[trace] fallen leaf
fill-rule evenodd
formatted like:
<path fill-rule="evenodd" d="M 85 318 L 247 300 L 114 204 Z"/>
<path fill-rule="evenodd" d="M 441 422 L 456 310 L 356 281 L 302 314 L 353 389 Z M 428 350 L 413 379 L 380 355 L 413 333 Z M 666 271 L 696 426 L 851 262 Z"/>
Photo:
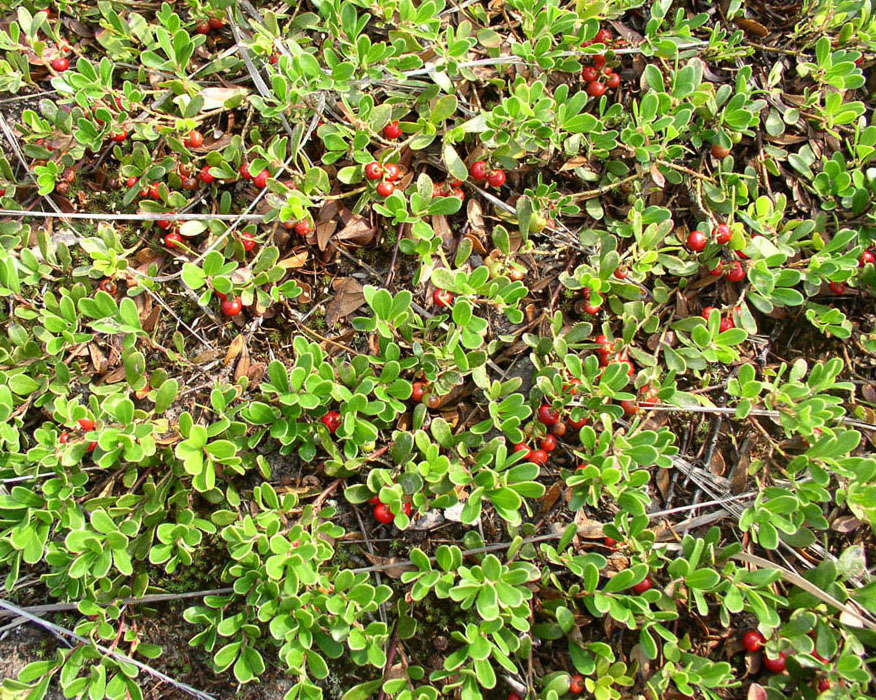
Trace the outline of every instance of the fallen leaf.
<path fill-rule="evenodd" d="M 234 378 L 236 384 L 244 376 L 248 377 L 250 369 L 250 355 L 247 347 L 244 343 L 240 355 L 235 371 Z"/>
<path fill-rule="evenodd" d="M 260 383 L 264 377 L 266 372 L 266 367 L 265 363 L 259 362 L 257 363 L 252 363 L 249 369 L 248 375 L 247 375 L 250 381 L 250 386 L 254 386 Z"/>
<path fill-rule="evenodd" d="M 585 156 L 574 156 L 563 164 L 560 168 L 558 172 L 562 172 L 571 170 L 589 165 L 589 158 Z"/>
<path fill-rule="evenodd" d="M 223 366 L 229 366 L 234 360 L 246 347 L 246 340 L 242 334 L 238 334 L 230 343 L 223 362 Z"/>
<path fill-rule="evenodd" d="M 308 258 L 309 254 L 307 250 L 301 252 L 284 259 L 277 263 L 278 266 L 284 269 L 297 269 L 304 266 Z"/>
<path fill-rule="evenodd" d="M 562 481 L 555 481 L 540 500 L 541 510 L 542 514 L 546 514 L 551 510 L 562 495 Z"/>
<path fill-rule="evenodd" d="M 358 309 L 365 303 L 365 299 L 362 285 L 353 278 L 349 277 L 335 280 L 333 287 L 335 291 L 335 295 L 328 304 L 326 310 L 326 324 L 332 328 L 340 319 L 344 318 Z"/>
<path fill-rule="evenodd" d="M 200 111 L 207 111 L 217 109 L 224 106 L 228 100 L 238 95 L 243 95 L 244 97 L 249 93 L 248 89 L 241 87 L 230 88 L 226 87 L 210 87 L 200 90 L 198 94 L 205 100 Z"/>
<path fill-rule="evenodd" d="M 583 510 L 579 510 L 576 516 L 575 522 L 578 536 L 587 539 L 596 539 L 604 537 L 603 527 L 603 523 L 590 519 L 584 514 Z"/>
<path fill-rule="evenodd" d="M 120 382 L 126 378 L 125 370 L 124 366 L 120 366 L 106 374 L 103 378 L 103 383 L 110 384 Z"/>
<path fill-rule="evenodd" d="M 663 189 L 666 183 L 665 178 L 656 163 L 651 162 L 649 169 L 651 177 L 654 182 L 659 188 Z"/>
<path fill-rule="evenodd" d="M 317 224 L 316 232 L 315 232 L 317 244 L 320 250 L 325 250 L 329 242 L 337 229 L 337 222 L 333 220 Z"/>
<path fill-rule="evenodd" d="M 346 221 L 344 226 L 336 235 L 337 240 L 351 243 L 360 246 L 366 246 L 372 242 L 376 233 L 376 228 L 370 220 L 360 215 L 356 215 Z"/>
<path fill-rule="evenodd" d="M 755 20 L 747 18 L 737 18 L 733 22 L 744 31 L 750 36 L 765 37 L 771 32 L 762 24 Z"/>
<path fill-rule="evenodd" d="M 381 569 L 381 573 L 385 574 L 393 579 L 400 579 L 402 574 L 416 568 L 405 559 L 398 557 L 383 557 L 366 552 L 365 556 L 374 566 L 386 566 L 387 568 Z"/>
<path fill-rule="evenodd" d="M 431 217 L 431 222 L 433 230 L 440 236 L 445 250 L 450 250 L 452 247 L 454 235 L 446 216 L 442 215 L 436 215 Z"/>
<path fill-rule="evenodd" d="M 107 370 L 108 363 L 105 355 L 95 343 L 89 343 L 88 348 L 92 365 L 98 374 L 104 374 Z"/>
<path fill-rule="evenodd" d="M 205 364 L 217 358 L 220 354 L 220 350 L 210 349 L 212 350 L 207 350 L 201 353 L 196 356 L 192 360 L 194 364 Z"/>

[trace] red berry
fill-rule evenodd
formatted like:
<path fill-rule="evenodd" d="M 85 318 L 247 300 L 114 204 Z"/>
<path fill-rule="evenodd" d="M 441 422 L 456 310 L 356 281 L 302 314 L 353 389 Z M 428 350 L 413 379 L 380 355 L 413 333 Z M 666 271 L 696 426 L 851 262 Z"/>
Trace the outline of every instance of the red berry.
<path fill-rule="evenodd" d="M 226 294 L 219 292 L 218 290 L 214 290 L 215 295 L 219 298 L 219 299 L 224 301 L 227 297 Z"/>
<path fill-rule="evenodd" d="M 247 163 L 242 163 L 239 169 L 239 173 L 242 178 L 247 179 L 252 179 L 252 176 L 249 170 L 249 167 Z"/>
<path fill-rule="evenodd" d="M 734 328 L 734 320 L 730 317 L 725 317 L 721 319 L 719 327 L 719 331 L 723 333 L 733 328 Z"/>
<path fill-rule="evenodd" d="M 249 232 L 244 232 L 240 234 L 240 241 L 246 253 L 252 250 L 256 247 L 256 241 L 253 234 Z"/>
<path fill-rule="evenodd" d="M 180 245 L 182 242 L 182 238 L 180 234 L 176 232 L 172 232 L 164 236 L 163 241 L 165 246 L 169 248 L 181 247 Z"/>
<path fill-rule="evenodd" d="M 726 147 L 719 144 L 713 144 L 711 150 L 713 157 L 720 159 L 727 157 L 730 153 L 730 148 Z"/>
<path fill-rule="evenodd" d="M 556 423 L 552 426 L 550 426 L 551 433 L 555 436 L 560 437 L 564 436 L 567 431 L 567 427 L 565 423 L 560 421 Z"/>
<path fill-rule="evenodd" d="M 206 184 L 211 184 L 216 178 L 211 174 L 209 165 L 204 165 L 201 169 L 198 176 L 201 181 Z"/>
<path fill-rule="evenodd" d="M 694 252 L 702 252 L 706 247 L 707 243 L 707 239 L 705 234 L 699 230 L 695 230 L 690 232 L 687 238 L 687 247 Z"/>
<path fill-rule="evenodd" d="M 105 279 L 100 282 L 98 286 L 100 290 L 104 291 L 109 294 L 115 295 L 117 289 L 116 285 L 111 279 Z"/>
<path fill-rule="evenodd" d="M 726 224 L 718 224 L 715 229 L 715 239 L 716 243 L 723 245 L 729 242 L 731 238 L 731 231 L 730 227 Z"/>
<path fill-rule="evenodd" d="M 412 506 L 410 502 L 407 502 L 403 504 L 403 509 L 402 507 L 403 512 L 406 516 L 410 516 L 410 515 L 412 511 Z"/>
<path fill-rule="evenodd" d="M 619 266 L 614 272 L 614 276 L 618 279 L 622 280 L 626 279 L 629 275 L 629 269 L 625 266 Z"/>
<path fill-rule="evenodd" d="M 258 175 L 253 178 L 253 183 L 259 188 L 266 188 L 268 178 L 270 174 L 268 170 L 266 169 L 261 171 Z"/>
<path fill-rule="evenodd" d="M 365 177 L 370 180 L 376 180 L 381 178 L 383 174 L 383 168 L 378 162 L 374 161 L 367 164 L 364 169 Z"/>
<path fill-rule="evenodd" d="M 272 54 L 270 57 L 270 61 L 271 65 L 275 65 L 277 64 L 279 60 L 279 56 L 276 54 Z"/>
<path fill-rule="evenodd" d="M 70 434 L 67 432 L 62 432 L 59 436 L 58 440 L 59 444 L 67 444 L 70 438 Z"/>
<path fill-rule="evenodd" d="M 392 162 L 384 164 L 385 176 L 386 181 L 390 182 L 394 182 L 398 179 L 400 172 L 398 165 Z"/>
<path fill-rule="evenodd" d="M 722 276 L 723 272 L 723 264 L 721 261 L 717 261 L 716 265 L 712 268 L 709 269 L 709 273 L 711 276 L 718 277 Z"/>
<path fill-rule="evenodd" d="M 394 516 L 388 505 L 379 502 L 374 508 L 374 516 L 377 521 L 383 524 L 388 524 L 394 521 Z"/>
<path fill-rule="evenodd" d="M 832 684 L 830 680 L 823 678 L 818 681 L 817 685 L 817 689 L 819 693 L 825 692 L 831 688 Z"/>
<path fill-rule="evenodd" d="M 544 450 L 538 449 L 530 452 L 527 457 L 527 461 L 533 464 L 537 465 L 542 466 L 547 463 L 548 455 Z"/>
<path fill-rule="evenodd" d="M 701 315 L 704 319 L 708 321 L 712 311 L 716 310 L 716 308 L 712 306 L 707 306 L 702 310 Z"/>
<path fill-rule="evenodd" d="M 379 496 L 375 495 L 375 496 L 371 497 L 368 502 L 372 505 L 377 505 L 380 503 Z"/>
<path fill-rule="evenodd" d="M 94 429 L 95 423 L 93 419 L 87 418 L 78 419 L 78 424 L 81 430 L 90 431 Z"/>
<path fill-rule="evenodd" d="M 757 630 L 749 630 L 743 635 L 742 642 L 745 650 L 752 653 L 758 651 L 763 648 L 763 647 L 766 642 L 766 638 Z"/>
<path fill-rule="evenodd" d="M 598 31 L 594 39 L 595 43 L 607 44 L 611 43 L 611 33 L 609 29 L 603 28 Z"/>
<path fill-rule="evenodd" d="M 584 677 L 579 674 L 574 674 L 570 677 L 569 692 L 575 695 L 579 695 L 583 693 L 585 689 L 584 681 Z"/>
<path fill-rule="evenodd" d="M 645 578 L 645 579 L 638 583 L 633 586 L 632 589 L 636 594 L 641 594 L 649 590 L 653 587 L 653 583 L 649 576 Z"/>
<path fill-rule="evenodd" d="M 194 130 L 189 133 L 184 142 L 187 147 L 194 148 L 198 148 L 203 144 L 204 138 L 202 133 L 196 130 Z"/>
<path fill-rule="evenodd" d="M 119 132 L 111 134 L 110 138 L 115 142 L 123 142 L 127 138 L 128 134 L 128 129 L 123 129 Z"/>
<path fill-rule="evenodd" d="M 161 200 L 161 195 L 159 187 L 157 183 L 153 183 L 155 184 L 150 185 L 147 192 L 147 196 L 152 199 L 157 200 Z"/>
<path fill-rule="evenodd" d="M 784 672 L 786 668 L 786 660 L 787 654 L 784 652 L 780 652 L 777 658 L 770 658 L 767 654 L 764 654 L 763 659 L 764 668 L 776 674 Z"/>
<path fill-rule="evenodd" d="M 91 452 L 95 450 L 98 444 L 97 441 L 90 441 L 87 447 L 87 451 Z"/>
<path fill-rule="evenodd" d="M 450 291 L 436 289 L 433 293 L 433 302 L 436 306 L 443 307 L 448 307 L 452 305 L 453 295 Z"/>
<path fill-rule="evenodd" d="M 385 198 L 391 196 L 395 190 L 395 187 L 393 183 L 385 181 L 377 185 L 376 191 L 380 196 Z"/>
<path fill-rule="evenodd" d="M 495 187 L 500 187 L 505 184 L 506 179 L 506 175 L 504 171 L 500 169 L 498 169 L 491 172 L 487 179 L 488 185 Z"/>
<path fill-rule="evenodd" d="M 598 69 L 602 69 L 605 64 L 606 60 L 605 55 L 601 54 L 598 54 L 591 57 L 592 59 L 592 64 L 594 68 Z"/>
<path fill-rule="evenodd" d="M 550 426 L 559 421 L 559 414 L 549 404 L 542 404 L 537 411 L 537 417 L 538 421 L 547 426 Z"/>
<path fill-rule="evenodd" d="M 625 400 L 620 402 L 623 411 L 626 416 L 630 416 L 634 415 L 638 413 L 639 409 L 637 405 L 634 401 L 630 400 Z"/>
<path fill-rule="evenodd" d="M 574 420 L 570 418 L 567 419 L 569 426 L 576 430 L 581 428 L 588 423 L 588 419 L 585 417 L 583 417 L 579 420 Z"/>
<path fill-rule="evenodd" d="M 599 74 L 597 68 L 593 66 L 587 66 L 582 69 L 581 76 L 582 81 L 589 83 L 597 80 Z"/>
<path fill-rule="evenodd" d="M 299 235 L 303 237 L 309 235 L 312 231 L 312 227 L 309 221 L 305 220 L 296 222 L 294 228 L 295 232 Z"/>
<path fill-rule="evenodd" d="M 612 349 L 612 343 L 605 335 L 601 334 L 594 339 L 594 343 L 601 346 L 606 347 L 610 350 Z"/>
<path fill-rule="evenodd" d="M 529 447 L 524 443 L 518 443 L 513 446 L 512 453 L 521 452 L 525 452 L 529 453 L 531 451 Z"/>
<path fill-rule="evenodd" d="M 211 28 L 209 22 L 205 21 L 198 24 L 195 28 L 195 30 L 197 33 L 205 35 L 209 33 Z"/>
<path fill-rule="evenodd" d="M 732 282 L 740 282 L 745 278 L 746 274 L 745 270 L 741 263 L 737 260 L 730 263 L 730 266 L 725 275 L 728 280 Z"/>
<path fill-rule="evenodd" d="M 859 260 L 859 267 L 863 267 L 867 264 L 872 264 L 876 263 L 876 256 L 873 252 L 869 250 L 865 250 L 862 254 Z"/>
<path fill-rule="evenodd" d="M 610 537 L 605 537 L 603 543 L 605 547 L 613 551 L 617 549 L 618 542 L 614 539 Z"/>
<path fill-rule="evenodd" d="M 341 417 L 339 412 L 333 410 L 322 416 L 320 420 L 326 427 L 331 434 L 334 434 L 341 423 Z"/>
<path fill-rule="evenodd" d="M 617 89 L 621 83 L 621 79 L 619 74 L 615 73 L 608 74 L 606 81 L 607 87 L 611 89 Z M 607 72 L 610 69 L 606 69 Z"/>
<path fill-rule="evenodd" d="M 234 316 L 239 314 L 242 310 L 242 303 L 239 297 L 232 299 L 227 299 L 222 302 L 221 307 L 222 312 L 227 316 Z"/>
<path fill-rule="evenodd" d="M 388 139 L 397 139 L 403 134 L 398 121 L 395 121 L 388 124 L 384 127 L 383 132 L 384 136 Z"/>
<path fill-rule="evenodd" d="M 599 313 L 601 306 L 587 302 L 583 307 L 584 312 L 591 315 L 595 315 Z"/>
<path fill-rule="evenodd" d="M 130 176 L 126 181 L 126 185 L 129 189 L 130 188 L 134 187 L 138 182 L 138 178 L 133 176 Z"/>
<path fill-rule="evenodd" d="M 478 180 L 485 180 L 488 175 L 488 168 L 486 162 L 482 160 L 473 162 L 470 166 L 469 172 L 473 179 Z"/>
<path fill-rule="evenodd" d="M 577 386 L 581 386 L 581 381 L 574 377 L 570 378 L 568 383 L 563 383 L 563 391 L 567 392 L 571 395 L 577 395 Z"/>
<path fill-rule="evenodd" d="M 452 191 L 452 196 L 459 198 L 463 202 L 465 198 L 465 194 L 464 192 L 461 188 L 457 187 L 455 187 Z"/>
<path fill-rule="evenodd" d="M 593 97 L 599 97 L 605 94 L 606 88 L 605 84 L 595 80 L 588 83 L 586 88 L 589 95 Z"/>
<path fill-rule="evenodd" d="M 192 191 L 196 190 L 198 186 L 198 178 L 188 177 L 184 178 L 181 185 L 183 190 Z"/>
<path fill-rule="evenodd" d="M 221 18 L 217 17 L 212 17 L 207 21 L 211 29 L 215 29 L 217 30 L 222 28 L 225 24 Z"/>
<path fill-rule="evenodd" d="M 156 220 L 156 224 L 160 229 L 165 230 L 169 229 L 173 226 L 173 222 L 171 220 L 167 220 L 161 219 L 163 220 Z"/>
<path fill-rule="evenodd" d="M 837 282 L 831 281 L 828 285 L 832 293 L 837 294 L 842 294 L 845 292 L 846 286 L 844 282 Z"/>
<path fill-rule="evenodd" d="M 517 694 L 512 692 L 508 694 L 507 700 L 522 700 L 522 698 L 518 695 Z"/>
<path fill-rule="evenodd" d="M 556 437 L 551 434 L 547 434 L 538 444 L 540 449 L 546 452 L 552 452 L 556 448 L 557 444 Z"/>
<path fill-rule="evenodd" d="M 423 397 L 426 392 L 426 384 L 422 382 L 413 382 L 412 387 L 412 392 L 411 399 L 415 402 L 421 402 Z"/>
<path fill-rule="evenodd" d="M 57 72 L 65 72 L 69 67 L 69 62 L 66 58 L 61 57 L 51 60 L 51 67 Z"/>

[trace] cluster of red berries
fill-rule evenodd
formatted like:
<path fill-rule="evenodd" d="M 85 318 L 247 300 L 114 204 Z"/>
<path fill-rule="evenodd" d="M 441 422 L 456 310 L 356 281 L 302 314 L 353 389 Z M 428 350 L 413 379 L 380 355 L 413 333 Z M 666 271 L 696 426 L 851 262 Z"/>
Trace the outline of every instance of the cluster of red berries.
<path fill-rule="evenodd" d="M 438 197 L 445 197 L 454 196 L 458 198 L 463 202 L 465 198 L 465 194 L 461 187 L 463 181 L 456 179 L 449 182 L 441 182 L 436 184 L 433 190 L 433 198 Z"/>
<path fill-rule="evenodd" d="M 86 432 L 94 431 L 95 425 L 95 420 L 88 418 L 84 418 L 77 421 L 79 429 Z M 71 437 L 70 433 L 65 431 L 60 434 L 58 440 L 59 444 L 66 444 L 70 441 Z M 90 441 L 87 446 L 87 450 L 90 452 L 95 450 L 97 446 L 97 441 Z"/>
<path fill-rule="evenodd" d="M 593 341 L 599 346 L 596 351 L 599 358 L 600 367 L 606 367 L 613 361 L 626 365 L 628 377 L 633 377 L 636 371 L 635 367 L 628 357 L 625 350 L 618 354 L 613 344 L 604 334 L 600 334 Z M 624 400 L 619 403 L 628 418 L 638 413 L 641 407 L 647 408 L 659 404 L 658 390 L 649 384 L 640 388 L 637 400 Z"/>
<path fill-rule="evenodd" d="M 584 312 L 591 315 L 596 315 L 601 310 L 601 305 L 597 304 L 591 302 L 591 290 L 588 288 L 584 288 L 582 291 L 582 296 L 584 297 L 585 303 L 583 307 Z"/>
<path fill-rule="evenodd" d="M 504 170 L 496 168 L 491 169 L 484 160 L 479 160 L 472 163 L 469 168 L 469 172 L 474 181 L 481 182 L 486 181 L 490 186 L 498 188 L 505 184 L 506 176 Z"/>
<path fill-rule="evenodd" d="M 863 268 L 868 264 L 876 264 L 876 255 L 871 249 L 866 249 L 861 255 L 858 262 L 858 267 Z M 837 281 L 831 281 L 827 284 L 832 293 L 837 294 L 841 294 L 845 292 L 846 288 L 845 282 Z"/>
<path fill-rule="evenodd" d="M 378 496 L 373 496 L 368 502 L 374 506 L 373 514 L 376 520 L 383 524 L 388 524 L 394 521 L 395 516 L 388 505 L 381 502 Z M 409 516 L 412 510 L 410 502 L 403 503 L 403 511 L 405 515 Z"/>
<path fill-rule="evenodd" d="M 514 444 L 512 452 L 525 452 L 524 457 L 526 461 L 541 466 L 547 463 L 549 453 L 555 450 L 557 446 L 557 438 L 564 436 L 568 428 L 579 429 L 587 423 L 587 419 L 573 420 L 569 415 L 563 421 L 558 411 L 548 404 L 544 404 L 539 407 L 535 418 L 546 428 L 546 434 L 538 440 L 536 449 L 532 449 L 525 443 Z M 577 387 L 582 383 L 576 378 L 572 377 L 564 385 L 563 389 L 572 395 L 577 394 Z"/>
<path fill-rule="evenodd" d="M 429 392 L 429 386 L 427 382 L 423 381 L 416 381 L 412 383 L 412 391 L 411 400 L 417 403 L 424 402 L 429 409 L 435 409 L 439 407 L 441 403 L 441 397 L 436 394 Z"/>
<path fill-rule="evenodd" d="M 372 161 L 365 166 L 364 170 L 366 179 L 372 181 L 380 180 L 376 187 L 377 194 L 384 198 L 388 197 L 395 192 L 395 183 L 400 175 L 400 170 L 398 164 L 389 162 L 382 165 L 376 161 Z"/>
<path fill-rule="evenodd" d="M 615 72 L 613 67 L 606 65 L 606 57 L 602 54 L 593 55 L 591 64 L 583 67 L 581 74 L 582 81 L 586 83 L 586 92 L 593 97 L 601 97 L 609 89 L 617 89 L 621 83 L 620 75 Z M 603 28 L 599 30 L 595 38 L 582 44 L 585 47 L 595 43 L 613 45 L 611 33 L 608 29 Z"/>
<path fill-rule="evenodd" d="M 742 641 L 744 649 L 750 653 L 755 653 L 761 650 L 767 642 L 766 638 L 757 630 L 749 630 L 743 636 Z M 762 659 L 764 667 L 771 672 L 777 674 L 785 671 L 787 654 L 780 651 L 778 657 L 771 657 L 765 653 Z"/>
<path fill-rule="evenodd" d="M 723 332 L 727 331 L 735 327 L 735 323 L 731 314 L 727 316 L 722 316 L 720 322 L 719 331 Z M 708 322 L 712 311 L 718 310 L 714 307 L 708 306 L 703 309 L 701 316 Z M 741 311 L 739 307 L 734 307 L 732 314 L 738 315 Z"/>
<path fill-rule="evenodd" d="M 250 180 L 260 189 L 264 189 L 267 185 L 267 181 L 270 176 L 270 172 L 264 168 L 261 172 L 254 176 L 250 172 L 248 164 L 245 162 L 240 165 L 239 172 L 241 177 L 246 180 Z"/>
<path fill-rule="evenodd" d="M 283 222 L 284 227 L 289 230 L 294 230 L 296 234 L 305 237 L 309 235 L 313 232 L 313 226 L 309 220 L 303 219 L 304 220 L 294 221 L 291 220 Z"/>
<path fill-rule="evenodd" d="M 723 276 L 731 282 L 741 282 L 745 277 L 746 273 L 742 263 L 738 260 L 731 261 L 726 270 L 723 262 L 719 260 L 714 267 L 709 268 L 709 274 L 716 277 Z M 698 253 L 704 251 L 708 244 L 709 240 L 708 234 L 696 228 L 687 235 L 686 246 L 691 252 Z M 716 226 L 714 232 L 714 242 L 719 245 L 726 245 L 732 239 L 732 232 L 728 224 L 721 223 Z M 742 251 L 734 251 L 741 259 L 747 257 Z"/>
<path fill-rule="evenodd" d="M 208 34 L 212 30 L 219 30 L 225 26 L 224 20 L 218 17 L 211 17 L 211 18 L 204 20 L 198 24 L 195 28 L 196 33 L 204 35 Z"/>

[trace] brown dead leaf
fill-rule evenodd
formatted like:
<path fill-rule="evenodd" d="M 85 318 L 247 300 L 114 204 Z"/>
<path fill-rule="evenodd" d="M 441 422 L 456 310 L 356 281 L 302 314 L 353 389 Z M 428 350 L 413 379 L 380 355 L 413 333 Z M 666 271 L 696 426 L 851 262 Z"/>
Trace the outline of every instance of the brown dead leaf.
<path fill-rule="evenodd" d="M 376 228 L 370 220 L 360 215 L 355 215 L 346 221 L 344 226 L 338 233 L 336 237 L 338 241 L 344 241 L 359 246 L 366 246 L 372 242 L 376 233 Z"/>
<path fill-rule="evenodd" d="M 250 354 L 246 345 L 244 343 L 235 371 L 234 379 L 236 384 L 244 376 L 248 377 L 250 370 Z"/>
<path fill-rule="evenodd" d="M 563 481 L 555 481 L 540 500 L 542 514 L 546 514 L 551 510 L 562 495 L 563 487 Z"/>
<path fill-rule="evenodd" d="M 748 689 L 747 696 L 747 700 L 767 700 L 768 695 L 764 687 L 757 683 L 752 683 Z"/>
<path fill-rule="evenodd" d="M 258 362 L 256 363 L 252 363 L 249 369 L 248 375 L 247 375 L 250 381 L 250 386 L 254 386 L 260 383 L 264 377 L 266 372 L 266 363 Z"/>
<path fill-rule="evenodd" d="M 149 314 L 141 323 L 143 330 L 147 332 L 153 331 L 160 317 L 161 309 L 157 306 L 153 306 Z"/>
<path fill-rule="evenodd" d="M 212 349 L 203 352 L 199 354 L 193 358 L 193 363 L 198 364 L 205 364 L 211 361 L 216 359 L 220 355 L 220 351 Z"/>
<path fill-rule="evenodd" d="M 574 156 L 567 161 L 560 167 L 558 172 L 562 172 L 572 170 L 581 167 L 585 167 L 589 165 L 589 158 L 585 156 Z M 590 170 L 589 166 L 587 169 Z"/>
<path fill-rule="evenodd" d="M 485 255 L 487 251 L 482 242 L 480 238 L 470 232 L 465 234 L 465 238 L 471 242 L 472 246 L 472 250 L 476 253 L 480 255 Z"/>
<path fill-rule="evenodd" d="M 282 260 L 277 263 L 278 266 L 284 269 L 297 269 L 304 266 L 308 258 L 309 254 L 307 250 L 303 251 Z"/>
<path fill-rule="evenodd" d="M 666 183 L 665 178 L 656 163 L 651 162 L 649 169 L 651 177 L 654 182 L 660 189 L 664 188 Z"/>
<path fill-rule="evenodd" d="M 108 363 L 105 355 L 95 343 L 89 343 L 88 346 L 89 353 L 92 365 L 98 374 L 103 374 L 107 371 Z"/>
<path fill-rule="evenodd" d="M 230 343 L 223 362 L 223 366 L 228 367 L 234 360 L 246 347 L 246 340 L 242 334 L 238 334 Z"/>
<path fill-rule="evenodd" d="M 337 230 L 337 221 L 332 220 L 317 224 L 317 226 L 315 234 L 318 247 L 321 251 L 325 250 L 329 242 Z"/>
<path fill-rule="evenodd" d="M 120 366 L 107 373 L 103 378 L 103 382 L 107 384 L 117 383 L 125 379 L 125 370 L 124 366 Z"/>
<path fill-rule="evenodd" d="M 671 481 L 670 470 L 666 469 L 659 469 L 656 476 L 657 487 L 661 495 L 665 503 L 667 497 Z"/>
<path fill-rule="evenodd" d="M 603 527 L 603 523 L 591 519 L 587 517 L 583 510 L 579 510 L 576 516 L 575 522 L 578 536 L 587 539 L 598 539 L 604 537 Z"/>
<path fill-rule="evenodd" d="M 765 37 L 771 32 L 762 24 L 755 20 L 747 18 L 736 18 L 734 21 L 735 24 L 749 35 L 761 38 Z"/>
<path fill-rule="evenodd" d="M 310 303 L 312 300 L 312 292 L 310 284 L 302 280 L 298 280 L 298 286 L 302 288 L 302 292 L 297 299 L 297 302 L 302 305 Z"/>
<path fill-rule="evenodd" d="M 400 579 L 402 574 L 415 568 L 405 559 L 398 557 L 392 557 L 386 558 L 366 552 L 363 554 L 373 565 L 380 566 L 387 566 L 387 569 L 381 569 L 381 573 L 384 573 L 392 579 Z"/>
<path fill-rule="evenodd" d="M 861 527 L 863 523 L 853 516 L 840 516 L 833 521 L 830 526 L 834 531 L 846 534 L 854 531 Z"/>
<path fill-rule="evenodd" d="M 365 303 L 365 299 L 362 285 L 353 278 L 339 278 L 333 284 L 335 295 L 326 307 L 326 322 L 329 327 L 333 327 L 340 319 L 346 317 L 357 310 Z"/>

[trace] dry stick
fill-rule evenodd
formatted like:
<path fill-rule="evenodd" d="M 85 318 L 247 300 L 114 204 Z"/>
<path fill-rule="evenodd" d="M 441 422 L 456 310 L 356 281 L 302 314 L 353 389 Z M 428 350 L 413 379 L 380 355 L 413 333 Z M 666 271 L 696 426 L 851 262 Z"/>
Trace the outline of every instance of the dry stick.
<path fill-rule="evenodd" d="M 37 218 L 63 218 L 106 221 L 152 221 L 163 219 L 170 221 L 209 221 L 213 220 L 224 221 L 262 221 L 266 215 L 256 214 L 209 214 L 170 212 L 166 213 L 154 212 L 124 213 L 101 213 L 75 212 L 71 213 L 0 209 L 0 216 L 32 217 Z"/>
<path fill-rule="evenodd" d="M 96 643 L 69 630 L 47 621 L 7 601 L 0 599 L 0 607 L 22 617 L 56 635 L 61 635 L 85 645 L 92 646 L 104 654 L 124 663 L 129 663 L 153 677 L 201 700 L 216 700 L 214 697 L 187 684 L 176 680 L 157 670 L 137 660 Z"/>
<path fill-rule="evenodd" d="M 681 407 L 662 404 L 663 405 L 649 406 L 647 410 L 663 411 L 668 412 L 685 412 L 719 414 L 728 415 L 735 415 L 736 409 L 732 408 L 700 406 L 685 406 Z M 876 431 L 876 425 L 864 422 L 853 418 L 844 417 L 839 420 L 845 424 L 871 431 Z M 750 416 L 777 418 L 781 417 L 781 413 L 775 410 L 761 409 L 751 409 L 748 414 Z"/>

